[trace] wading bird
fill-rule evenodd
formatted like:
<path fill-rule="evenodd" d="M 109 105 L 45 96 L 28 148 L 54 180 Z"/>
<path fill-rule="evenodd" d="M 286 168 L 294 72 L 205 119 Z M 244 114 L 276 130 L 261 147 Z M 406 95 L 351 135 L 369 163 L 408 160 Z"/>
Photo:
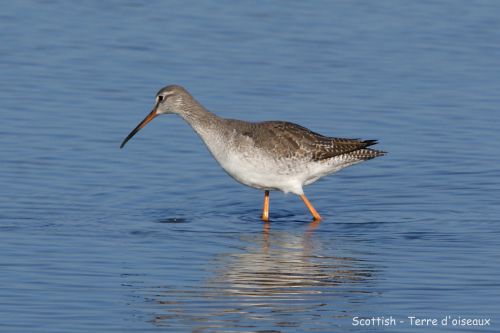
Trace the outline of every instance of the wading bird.
<path fill-rule="evenodd" d="M 264 206 L 262 216 L 263 221 L 269 221 L 269 191 L 278 190 L 300 196 L 316 222 L 322 219 L 304 194 L 303 187 L 314 182 L 324 176 L 360 162 L 384 155 L 385 152 L 368 148 L 378 142 L 374 140 L 366 140 L 326 137 L 294 123 L 278 121 L 251 122 L 222 118 L 210 112 L 192 97 L 187 90 L 177 85 L 170 85 L 163 88 L 157 93 L 154 108 L 138 126 L 125 138 L 120 147 L 121 148 L 141 129 L 157 115 L 166 114 L 177 114 L 183 118 L 201 138 L 213 156 L 226 172 L 238 182 L 254 188 L 264 190 Z"/>

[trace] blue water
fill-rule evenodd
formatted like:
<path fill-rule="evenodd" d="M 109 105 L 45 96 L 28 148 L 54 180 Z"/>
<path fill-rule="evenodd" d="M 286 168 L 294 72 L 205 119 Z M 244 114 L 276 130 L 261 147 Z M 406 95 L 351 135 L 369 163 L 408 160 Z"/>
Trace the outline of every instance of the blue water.
<path fill-rule="evenodd" d="M 489 1 L 398 2 L 242 2 L 128 1 L 15 1 L 3 3 L 0 18 L 0 116 L 0 332 L 500 332 L 500 109 L 500 2 Z M 203 105 L 222 116 L 250 120 L 292 120 L 325 135 L 377 139 L 388 155 L 341 171 L 306 188 L 306 193 L 325 220 L 311 225 L 308 211 L 296 196 L 271 193 L 271 224 L 266 227 L 260 220 L 263 192 L 241 186 L 223 172 L 191 129 L 176 116 L 159 116 L 121 150 L 117 147 L 126 135 L 151 109 L 157 89 L 172 83 L 184 85 Z M 394 316 L 398 326 L 353 326 L 353 317 Z M 451 315 L 449 326 L 411 326 L 408 316 L 440 319 Z M 460 318 L 490 318 L 490 326 L 452 326 L 451 319 Z"/>

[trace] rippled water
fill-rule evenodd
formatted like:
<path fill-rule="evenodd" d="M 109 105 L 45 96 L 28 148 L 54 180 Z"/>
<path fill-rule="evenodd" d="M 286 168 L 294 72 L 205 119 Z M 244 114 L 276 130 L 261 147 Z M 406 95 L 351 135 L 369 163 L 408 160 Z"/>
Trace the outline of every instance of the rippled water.
<path fill-rule="evenodd" d="M 0 131 L 0 326 L 1 332 L 185 332 L 357 332 L 372 331 L 423 332 L 500 331 L 500 250 L 500 159 L 499 155 L 500 93 L 500 3 L 489 1 L 446 1 L 438 3 L 368 2 L 264 3 L 259 4 L 162 2 L 26 2 L 4 3 L 0 17 L 1 126 Z M 237 184 L 220 169 L 188 126 L 175 116 L 157 118 L 120 151 L 120 142 L 150 109 L 157 89 L 171 82 L 184 85 L 208 108 L 223 116 L 251 120 L 289 119 L 326 135 L 377 139 L 388 155 L 345 170 L 306 188 L 307 195 L 325 219 L 319 224 L 311 223 L 307 210 L 296 196 L 271 193 L 271 225 L 259 221 L 263 193 Z M 491 326 L 455 326 L 419 327 L 409 325 L 408 315 L 429 318 L 490 318 Z M 386 316 L 406 321 L 394 327 L 361 327 L 352 325 L 354 317 Z"/>

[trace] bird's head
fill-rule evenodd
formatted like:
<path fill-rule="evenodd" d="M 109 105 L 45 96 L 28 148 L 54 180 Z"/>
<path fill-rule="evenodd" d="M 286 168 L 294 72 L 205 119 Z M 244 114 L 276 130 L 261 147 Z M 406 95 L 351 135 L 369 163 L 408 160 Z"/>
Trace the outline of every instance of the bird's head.
<path fill-rule="evenodd" d="M 156 95 L 155 104 L 152 110 L 130 133 L 123 141 L 119 148 L 121 148 L 141 129 L 158 115 L 165 114 L 177 114 L 182 113 L 186 106 L 192 99 L 191 95 L 183 87 L 176 85 L 170 85 L 161 89 Z"/>

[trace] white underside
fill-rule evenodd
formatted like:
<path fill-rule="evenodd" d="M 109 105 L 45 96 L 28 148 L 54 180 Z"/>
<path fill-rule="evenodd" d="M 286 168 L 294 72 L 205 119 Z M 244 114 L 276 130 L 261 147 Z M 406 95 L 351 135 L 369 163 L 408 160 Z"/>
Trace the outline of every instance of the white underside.
<path fill-rule="evenodd" d="M 239 146 L 235 148 L 235 145 L 220 142 L 222 138 L 210 136 L 212 133 L 199 133 L 213 156 L 227 173 L 236 180 L 241 183 L 254 188 L 268 190 L 279 190 L 286 193 L 290 192 L 299 195 L 304 194 L 302 186 L 310 184 L 324 176 L 338 171 L 357 162 L 342 156 L 332 158 L 316 162 L 286 159 L 278 159 L 264 151 L 254 147 L 251 140 L 245 143 L 239 142 Z"/>
<path fill-rule="evenodd" d="M 352 164 L 338 159 L 334 158 L 320 162 L 286 161 L 281 162 L 268 158 L 260 158 L 257 160 L 251 160 L 237 154 L 233 154 L 226 159 L 218 160 L 225 171 L 238 181 L 244 184 L 254 188 L 270 190 L 279 190 L 286 193 L 290 192 L 299 195 L 304 194 L 303 190 L 303 186 L 308 185 L 316 181 L 323 176 L 336 172 L 343 168 Z"/>

